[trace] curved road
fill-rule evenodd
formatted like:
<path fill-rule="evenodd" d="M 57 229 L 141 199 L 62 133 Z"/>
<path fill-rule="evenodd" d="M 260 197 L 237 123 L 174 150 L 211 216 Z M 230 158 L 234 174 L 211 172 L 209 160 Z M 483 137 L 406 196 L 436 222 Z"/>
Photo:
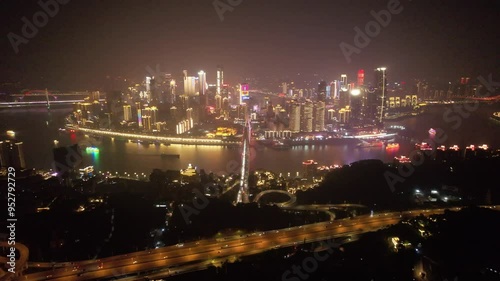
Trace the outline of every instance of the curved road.
<path fill-rule="evenodd" d="M 26 275 L 22 280 L 81 280 L 100 279 L 168 268 L 175 273 L 175 268 L 193 263 L 205 263 L 209 260 L 217 260 L 250 255 L 264 252 L 274 248 L 289 246 L 306 242 L 320 241 L 333 238 L 363 233 L 377 230 L 399 222 L 403 217 L 407 218 L 417 216 L 421 214 L 428 215 L 444 213 L 445 208 L 439 209 L 416 210 L 403 212 L 390 212 L 373 216 L 366 215 L 351 219 L 318 223 L 271 231 L 255 233 L 238 237 L 227 237 L 223 239 L 206 239 L 188 243 L 181 246 L 170 246 L 148 251 L 143 251 L 105 258 L 95 261 L 83 261 L 61 268 Z M 500 209 L 496 206 L 487 206 L 496 210 Z M 460 210 L 460 207 L 446 209 Z"/>

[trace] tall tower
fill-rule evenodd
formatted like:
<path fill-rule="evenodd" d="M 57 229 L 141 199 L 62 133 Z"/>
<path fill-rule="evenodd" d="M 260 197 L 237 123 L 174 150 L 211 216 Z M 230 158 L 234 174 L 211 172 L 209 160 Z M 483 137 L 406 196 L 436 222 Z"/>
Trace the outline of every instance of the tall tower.
<path fill-rule="evenodd" d="M 217 90 L 216 94 L 222 95 L 221 88 L 223 86 L 224 82 L 223 66 L 222 65 L 218 65 L 217 67 L 217 71 L 216 92 Z"/>
<path fill-rule="evenodd" d="M 318 85 L 318 95 L 317 100 L 319 101 L 323 101 L 323 103 L 326 99 L 327 84 L 326 81 L 321 81 Z"/>
<path fill-rule="evenodd" d="M 206 74 L 203 70 L 199 72 L 198 71 L 199 90 L 199 94 L 201 103 L 205 106 L 208 105 L 208 97 L 206 94 L 207 87 L 206 78 Z"/>
<path fill-rule="evenodd" d="M 346 74 L 342 74 L 341 77 L 340 83 L 340 87 L 342 91 L 347 91 L 348 87 L 347 79 L 347 75 Z"/>
<path fill-rule="evenodd" d="M 242 159 L 241 172 L 240 185 L 238 193 L 236 203 L 249 203 L 249 188 L 248 184 L 249 172 L 250 143 L 251 132 L 251 128 L 250 119 L 248 116 L 248 111 L 245 115 L 246 116 L 245 129 L 244 127 L 243 140 Z"/>
<path fill-rule="evenodd" d="M 364 85 L 364 75 L 365 77 L 364 71 L 365 70 L 361 69 L 358 71 L 357 78 L 357 84 L 358 84 L 357 86 L 359 87 Z"/>
<path fill-rule="evenodd" d="M 385 100 L 387 95 L 386 92 L 387 79 L 386 68 L 383 67 L 375 69 L 375 85 L 377 88 L 377 96 L 380 98 L 379 103 L 380 109 L 378 113 L 379 113 L 379 122 L 382 123 L 384 114 Z"/>

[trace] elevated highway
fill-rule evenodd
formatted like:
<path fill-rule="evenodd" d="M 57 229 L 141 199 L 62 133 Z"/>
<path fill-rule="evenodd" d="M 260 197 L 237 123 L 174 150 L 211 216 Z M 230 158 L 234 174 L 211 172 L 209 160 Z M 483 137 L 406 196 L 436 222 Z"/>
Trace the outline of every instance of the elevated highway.
<path fill-rule="evenodd" d="M 226 237 L 222 239 L 205 239 L 188 243 L 160 248 L 153 250 L 136 252 L 124 255 L 114 256 L 97 260 L 91 260 L 60 264 L 62 267 L 25 275 L 26 280 L 92 280 L 137 274 L 145 275 L 150 274 L 159 274 L 158 271 L 164 271 L 159 275 L 179 274 L 178 270 L 184 266 L 194 266 L 196 271 L 206 268 L 215 262 L 261 253 L 273 249 L 307 243 L 355 235 L 377 230 L 398 223 L 401 219 L 424 215 L 442 214 L 446 209 L 441 207 L 440 209 L 426 209 L 401 212 L 392 212 L 377 214 L 373 216 L 360 216 L 355 218 L 311 224 L 263 232 L 258 232 L 238 237 Z M 496 210 L 500 210 L 500 206 L 482 206 Z M 458 211 L 462 207 L 450 208 L 450 210 Z"/>

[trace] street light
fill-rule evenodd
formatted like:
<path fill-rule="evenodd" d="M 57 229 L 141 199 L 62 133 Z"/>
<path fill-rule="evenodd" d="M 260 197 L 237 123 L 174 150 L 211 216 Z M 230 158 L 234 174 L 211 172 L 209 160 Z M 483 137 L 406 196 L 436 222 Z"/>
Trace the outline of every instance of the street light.
<path fill-rule="evenodd" d="M 385 94 L 385 83 L 386 85 L 385 79 L 385 75 L 386 67 L 380 67 L 382 68 L 377 68 L 378 71 L 382 71 L 382 97 L 381 99 L 382 101 L 380 113 L 380 117 L 379 122 L 382 123 L 383 117 L 384 104 Z"/>

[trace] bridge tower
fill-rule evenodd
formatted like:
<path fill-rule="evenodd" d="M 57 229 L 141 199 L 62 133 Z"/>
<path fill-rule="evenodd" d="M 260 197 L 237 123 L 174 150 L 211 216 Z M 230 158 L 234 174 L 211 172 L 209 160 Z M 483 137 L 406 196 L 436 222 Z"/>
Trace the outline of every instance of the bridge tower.
<path fill-rule="evenodd" d="M 248 182 L 250 170 L 249 171 L 250 153 L 251 124 L 248 114 L 248 108 L 247 111 L 245 114 L 245 125 L 243 133 L 243 141 L 241 159 L 242 157 L 241 172 L 240 185 L 237 197 L 236 203 L 249 203 L 249 189 Z"/>
<path fill-rule="evenodd" d="M 45 92 L 45 93 L 47 104 L 47 109 L 50 110 L 50 102 L 48 89 L 46 87 Z"/>

